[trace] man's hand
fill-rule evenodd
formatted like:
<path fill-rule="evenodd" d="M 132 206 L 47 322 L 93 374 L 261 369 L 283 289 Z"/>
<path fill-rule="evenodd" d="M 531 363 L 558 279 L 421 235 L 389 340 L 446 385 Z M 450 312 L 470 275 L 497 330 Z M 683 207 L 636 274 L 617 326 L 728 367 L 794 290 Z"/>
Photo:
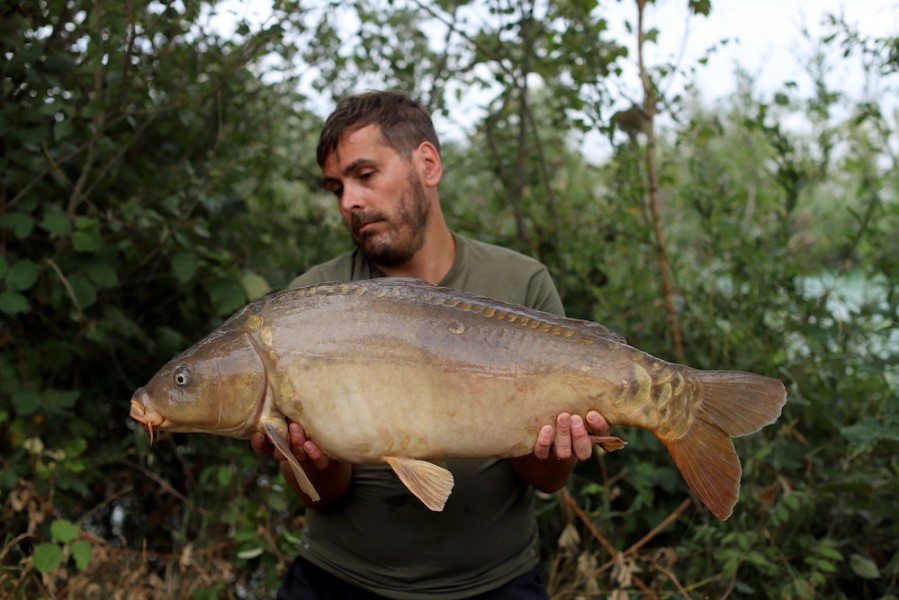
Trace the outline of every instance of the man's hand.
<path fill-rule="evenodd" d="M 564 486 L 578 459 L 587 460 L 592 454 L 592 443 L 589 436 L 591 432 L 596 435 L 607 436 L 610 432 L 610 425 L 597 411 L 589 411 L 586 416 L 586 424 L 581 416 L 562 413 L 557 416 L 555 425 L 548 424 L 540 429 L 532 454 L 511 459 L 512 466 L 520 477 L 540 491 L 549 493 L 557 491 Z"/>
<path fill-rule="evenodd" d="M 288 437 L 291 452 L 301 464 L 311 463 L 320 470 L 324 470 L 330 465 L 331 461 L 316 443 L 306 437 L 304 429 L 297 422 L 289 422 Z M 260 454 L 272 454 L 280 461 L 285 461 L 286 457 L 277 449 L 273 445 L 263 433 L 255 432 L 250 436 L 250 444 L 254 451 Z"/>
<path fill-rule="evenodd" d="M 595 435 L 604 436 L 610 435 L 610 427 L 607 421 L 596 411 L 589 411 L 586 416 L 586 424 L 580 415 L 572 415 L 563 412 L 557 416 L 555 428 L 551 425 L 544 425 L 538 434 L 533 453 L 536 458 L 543 459 L 549 458 L 552 449 L 557 459 L 566 459 L 574 455 L 581 461 L 586 460 L 592 455 L 592 445 L 587 428 Z"/>
<path fill-rule="evenodd" d="M 309 439 L 299 423 L 289 421 L 288 434 L 290 449 L 321 497 L 320 501 L 314 501 L 301 490 L 288 462 L 282 453 L 276 449 L 264 434 L 258 432 L 251 434 L 250 443 L 254 451 L 260 454 L 273 454 L 280 462 L 280 469 L 285 479 L 307 507 L 316 510 L 324 510 L 333 504 L 350 486 L 352 475 L 352 465 L 330 459 L 315 442 Z"/>

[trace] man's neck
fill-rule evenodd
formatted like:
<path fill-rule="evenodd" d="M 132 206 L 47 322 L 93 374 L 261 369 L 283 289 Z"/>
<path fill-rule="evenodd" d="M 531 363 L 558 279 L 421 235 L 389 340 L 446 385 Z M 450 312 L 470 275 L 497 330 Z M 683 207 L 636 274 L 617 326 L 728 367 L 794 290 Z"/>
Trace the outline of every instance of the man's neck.
<path fill-rule="evenodd" d="M 404 276 L 420 278 L 431 283 L 436 284 L 443 280 L 450 271 L 455 261 L 456 255 L 455 239 L 445 223 L 441 223 L 435 230 L 427 235 L 423 245 L 410 261 L 399 265 L 393 265 L 387 266 L 374 263 L 386 276 Z"/>

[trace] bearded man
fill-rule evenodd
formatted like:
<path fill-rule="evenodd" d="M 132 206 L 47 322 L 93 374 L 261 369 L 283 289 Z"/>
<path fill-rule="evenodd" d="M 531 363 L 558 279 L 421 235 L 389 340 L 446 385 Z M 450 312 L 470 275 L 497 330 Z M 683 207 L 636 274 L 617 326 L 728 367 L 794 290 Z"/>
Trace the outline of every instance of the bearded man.
<path fill-rule="evenodd" d="M 278 599 L 438 598 L 521 599 L 549 599 L 538 570 L 535 491 L 552 492 L 563 487 L 577 460 L 591 457 L 590 433 L 609 435 L 609 425 L 597 412 L 582 417 L 563 413 L 539 431 L 532 454 L 512 459 L 447 460 L 456 480 L 452 498 L 442 512 L 431 512 L 411 494 L 387 465 L 350 465 L 328 458 L 296 422 L 290 425 L 291 448 L 322 498 L 316 502 L 304 494 L 280 452 L 282 474 L 308 509 L 296 560 L 291 565 L 278 592 Z M 386 276 L 406 276 L 562 315 L 563 305 L 544 264 L 518 253 L 457 235 L 447 227 L 437 190 L 443 174 L 440 144 L 429 114 L 421 104 L 399 91 L 368 92 L 342 99 L 327 120 L 316 152 L 325 188 L 335 195 L 337 207 L 357 247 L 350 252 L 307 270 L 290 285 L 297 287 L 332 281 L 360 280 Z M 273 452 L 270 443 L 259 433 L 250 440 L 256 452 Z"/>

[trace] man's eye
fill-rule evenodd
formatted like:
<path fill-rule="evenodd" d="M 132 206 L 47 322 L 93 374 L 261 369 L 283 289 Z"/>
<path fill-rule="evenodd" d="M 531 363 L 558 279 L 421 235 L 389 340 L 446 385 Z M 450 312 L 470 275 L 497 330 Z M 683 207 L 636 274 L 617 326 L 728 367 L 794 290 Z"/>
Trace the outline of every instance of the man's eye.
<path fill-rule="evenodd" d="M 369 180 L 374 175 L 374 171 L 361 172 L 359 178 L 364 181 Z"/>

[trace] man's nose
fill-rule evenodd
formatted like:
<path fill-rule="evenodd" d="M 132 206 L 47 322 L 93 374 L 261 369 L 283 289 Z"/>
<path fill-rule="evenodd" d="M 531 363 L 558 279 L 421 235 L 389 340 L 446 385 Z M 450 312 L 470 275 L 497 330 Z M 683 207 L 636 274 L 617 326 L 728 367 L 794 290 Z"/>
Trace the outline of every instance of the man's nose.
<path fill-rule="evenodd" d="M 345 185 L 339 199 L 339 208 L 341 212 L 350 213 L 365 209 L 365 203 L 364 196 L 356 186 L 349 185 Z"/>

